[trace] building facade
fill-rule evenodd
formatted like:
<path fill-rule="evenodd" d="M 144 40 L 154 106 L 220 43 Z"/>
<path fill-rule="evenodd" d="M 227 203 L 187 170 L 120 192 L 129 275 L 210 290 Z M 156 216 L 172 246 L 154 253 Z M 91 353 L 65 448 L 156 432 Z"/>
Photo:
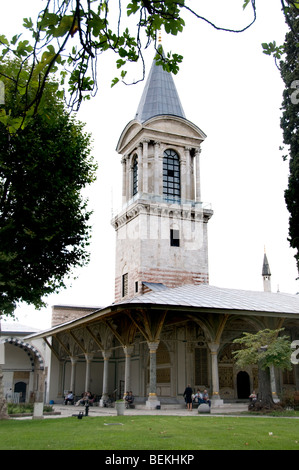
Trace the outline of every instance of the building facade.
<path fill-rule="evenodd" d="M 257 366 L 239 369 L 232 358 L 237 345 L 232 342 L 246 332 L 254 332 L 266 328 L 276 329 L 283 327 L 292 340 L 299 337 L 299 296 L 271 292 L 269 261 L 264 257 L 263 271 L 264 291 L 254 292 L 220 288 L 209 285 L 208 251 L 208 222 L 213 214 L 210 205 L 202 202 L 200 179 L 201 144 L 207 136 L 186 118 L 171 75 L 153 63 L 135 118 L 124 128 L 117 145 L 123 170 L 122 210 L 112 220 L 116 236 L 115 302 L 104 308 L 89 309 L 54 306 L 52 329 L 31 337 L 43 339 L 51 352 L 47 392 L 47 400 L 62 401 L 65 390 L 71 390 L 78 396 L 88 390 L 97 395 L 101 404 L 110 395 L 121 398 L 126 391 L 132 390 L 137 402 L 145 402 L 150 409 L 164 403 L 184 403 L 183 395 L 186 385 L 208 390 L 214 406 L 224 401 L 247 398 L 253 389 L 258 390 Z M 285 389 L 298 389 L 297 370 L 289 372 L 271 371 L 273 395 L 278 395 Z"/>
<path fill-rule="evenodd" d="M 0 346 L 1 350 L 0 359 L 2 366 L 3 379 L 2 380 L 3 394 L 8 402 L 21 403 L 27 402 L 44 401 L 46 398 L 45 393 L 46 385 L 47 369 L 46 362 L 48 353 L 45 342 L 41 339 L 28 341 L 24 338 L 38 330 L 15 323 L 10 323 L 2 322 L 0 326 Z"/>

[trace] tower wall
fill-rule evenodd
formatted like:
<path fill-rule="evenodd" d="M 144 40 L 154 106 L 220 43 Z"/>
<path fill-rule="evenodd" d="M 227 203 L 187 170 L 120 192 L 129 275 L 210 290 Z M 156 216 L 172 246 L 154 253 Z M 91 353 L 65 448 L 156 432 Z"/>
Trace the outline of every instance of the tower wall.
<path fill-rule="evenodd" d="M 174 287 L 186 284 L 208 283 L 208 254 L 207 223 L 213 212 L 201 203 L 200 178 L 200 160 L 201 144 L 206 136 L 198 127 L 186 119 L 171 75 L 154 61 L 134 120 L 128 123 L 121 135 L 116 149 L 122 157 L 122 197 L 123 209 L 112 221 L 116 234 L 115 302 L 129 298 L 146 292 L 145 282 L 149 282 Z"/>
<path fill-rule="evenodd" d="M 174 287 L 185 284 L 208 283 L 208 263 L 207 222 L 212 212 L 203 208 L 199 203 L 196 208 L 189 204 L 171 204 L 161 203 L 151 204 L 145 200 L 138 200 L 113 220 L 117 235 L 116 250 L 116 267 L 115 300 L 119 301 L 123 298 L 138 295 L 145 292 L 142 282 L 162 283 L 168 287 Z M 127 290 L 123 291 L 123 278 L 127 274 Z"/>

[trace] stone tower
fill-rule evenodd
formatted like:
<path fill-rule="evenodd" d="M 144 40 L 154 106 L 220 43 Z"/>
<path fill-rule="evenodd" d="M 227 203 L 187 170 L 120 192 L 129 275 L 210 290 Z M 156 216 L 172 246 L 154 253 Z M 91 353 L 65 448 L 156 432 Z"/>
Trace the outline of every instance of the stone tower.
<path fill-rule="evenodd" d="M 187 284 L 209 283 L 208 260 L 207 223 L 212 215 L 210 206 L 202 204 L 200 186 L 200 162 L 201 144 L 207 136 L 195 125 L 186 119 L 172 76 L 154 61 L 152 66 L 134 119 L 127 124 L 120 137 L 116 150 L 122 157 L 121 161 L 123 169 L 122 194 L 123 209 L 112 221 L 116 234 L 115 302 L 149 291 Z"/>

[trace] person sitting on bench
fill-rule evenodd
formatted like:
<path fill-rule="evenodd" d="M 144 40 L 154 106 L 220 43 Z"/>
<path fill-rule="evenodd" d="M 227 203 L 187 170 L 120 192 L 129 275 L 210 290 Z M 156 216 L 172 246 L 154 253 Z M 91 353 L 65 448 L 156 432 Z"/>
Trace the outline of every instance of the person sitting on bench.
<path fill-rule="evenodd" d="M 128 392 L 127 393 L 125 399 L 126 403 L 126 407 L 128 408 L 133 407 L 134 397 L 132 393 L 132 391 Z"/>
<path fill-rule="evenodd" d="M 72 391 L 69 391 L 66 397 L 65 396 L 64 404 L 67 405 L 69 401 L 73 406 L 74 402 L 74 396 Z"/>
<path fill-rule="evenodd" d="M 194 403 L 200 405 L 202 403 L 204 403 L 203 396 L 199 389 L 198 389 L 196 394 L 194 396 Z"/>
<path fill-rule="evenodd" d="M 211 406 L 211 402 L 209 398 L 209 396 L 207 390 L 204 390 L 203 395 L 202 393 L 203 403 L 205 403 L 209 405 L 210 408 Z"/>

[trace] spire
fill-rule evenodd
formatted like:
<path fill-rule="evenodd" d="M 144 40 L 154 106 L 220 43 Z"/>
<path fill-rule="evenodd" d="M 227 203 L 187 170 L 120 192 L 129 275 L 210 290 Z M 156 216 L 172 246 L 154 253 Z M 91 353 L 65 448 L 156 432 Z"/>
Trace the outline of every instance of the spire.
<path fill-rule="evenodd" d="M 262 271 L 262 276 L 271 276 L 270 268 L 269 265 L 268 260 L 266 254 L 266 252 L 264 252 L 263 266 Z"/>
<path fill-rule="evenodd" d="M 172 74 L 164 70 L 161 65 L 156 65 L 156 62 L 154 58 L 149 74 L 136 114 L 135 119 L 143 123 L 144 122 L 153 117 L 159 115 L 173 115 L 185 118 L 185 116 L 174 82 Z M 163 55 L 163 51 L 162 46 L 160 46 Z"/>
<path fill-rule="evenodd" d="M 271 274 L 269 265 L 268 260 L 266 254 L 266 252 L 264 252 L 264 257 L 263 261 L 262 274 L 263 278 L 264 290 L 266 292 L 271 292 Z"/>

